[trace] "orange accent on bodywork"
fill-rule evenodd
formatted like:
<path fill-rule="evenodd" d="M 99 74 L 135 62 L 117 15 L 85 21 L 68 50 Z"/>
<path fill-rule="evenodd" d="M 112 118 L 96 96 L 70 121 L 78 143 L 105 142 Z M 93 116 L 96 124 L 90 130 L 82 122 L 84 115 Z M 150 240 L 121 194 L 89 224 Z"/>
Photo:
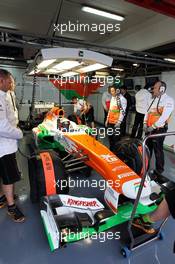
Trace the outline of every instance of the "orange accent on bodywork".
<path fill-rule="evenodd" d="M 80 156 L 87 155 L 89 159 L 84 162 L 95 170 L 109 183 L 111 187 L 119 193 L 122 193 L 122 186 L 124 183 L 134 179 L 140 179 L 140 177 L 122 161 L 118 158 L 106 147 L 92 137 L 87 134 L 80 134 L 76 135 L 76 134 L 67 133 L 63 135 L 75 143 L 77 147 L 77 154 Z"/>
<path fill-rule="evenodd" d="M 148 155 L 146 155 L 146 168 L 148 169 L 149 164 Z M 142 152 L 142 146 L 138 146 L 138 149 L 142 157 L 143 150 Z M 143 174 L 143 166 L 142 168 L 140 177 L 141 176 L 142 178 Z"/>
<path fill-rule="evenodd" d="M 51 195 L 56 194 L 56 188 L 55 177 L 54 168 L 51 156 L 50 155 L 48 152 L 44 152 L 40 153 L 40 158 L 41 158 L 44 171 L 45 182 L 46 188 L 46 195 Z"/>
<path fill-rule="evenodd" d="M 58 116 L 60 118 L 64 117 L 64 110 L 59 108 L 60 107 L 53 107 L 47 114 L 45 118 L 46 119 L 52 120 L 54 116 Z"/>

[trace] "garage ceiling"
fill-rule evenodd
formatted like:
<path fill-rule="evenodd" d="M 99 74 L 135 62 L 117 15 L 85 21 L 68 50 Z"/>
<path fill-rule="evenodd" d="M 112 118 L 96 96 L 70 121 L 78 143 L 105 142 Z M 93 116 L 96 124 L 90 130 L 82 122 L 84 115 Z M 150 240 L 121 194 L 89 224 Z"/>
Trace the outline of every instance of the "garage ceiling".
<path fill-rule="evenodd" d="M 86 13 L 81 10 L 82 5 L 86 5 L 121 15 L 125 17 L 124 21 L 120 22 L 121 28 L 120 32 L 108 32 L 105 34 L 99 34 L 99 32 L 66 32 L 62 35 L 56 31 L 54 37 L 59 37 L 59 44 L 63 39 L 62 43 L 64 47 L 64 39 L 70 40 L 70 46 L 73 41 L 71 40 L 81 40 L 83 44 L 86 42 L 107 47 L 111 46 L 136 50 L 147 50 L 151 48 L 150 43 L 155 47 L 165 44 L 165 38 L 167 42 L 175 41 L 175 32 L 171 32 L 173 27 L 175 31 L 175 20 L 166 16 L 138 6 L 123 0 L 96 0 L 92 1 L 88 0 L 53 0 L 49 1 L 39 0 L 0 0 L 0 33 L 3 29 L 7 31 L 12 30 L 11 35 L 12 37 L 14 32 L 22 34 L 17 37 L 19 41 L 7 42 L 5 33 L 2 33 L 0 41 L 0 56 L 11 56 L 20 59 L 31 59 L 41 47 L 29 46 L 25 42 L 35 43 L 39 36 L 48 38 L 47 41 L 54 35 L 54 23 L 62 24 L 70 22 L 73 23 L 90 24 L 94 23 L 98 25 L 101 24 L 115 24 L 119 22 L 95 15 Z M 132 62 L 128 63 L 124 63 L 123 61 L 114 61 L 117 66 L 117 64 L 124 65 L 130 71 L 132 68 Z M 170 30 L 166 25 L 166 23 L 172 27 Z M 45 40 L 43 38 L 43 44 L 47 44 Z M 48 45 L 52 44 L 51 40 Z M 142 66 L 145 68 L 146 63 Z M 81 47 L 81 43 L 80 41 L 79 47 Z M 165 26 L 163 29 L 162 24 Z M 40 42 L 42 45 L 42 40 Z"/>
<path fill-rule="evenodd" d="M 100 9 L 102 8 L 107 11 L 123 15 L 126 17 L 125 21 L 121 23 L 121 31 L 122 33 L 133 27 L 146 21 L 154 17 L 155 16 L 155 12 L 143 9 L 143 8 L 133 5 L 122 0 L 97 0 L 93 1 L 73 0 L 55 0 L 49 1 L 37 0 L 0 0 L 0 27 L 6 27 L 4 28 L 14 29 L 22 32 L 35 34 L 46 35 L 52 35 L 54 30 L 53 24 L 56 20 L 57 15 L 59 12 L 58 19 L 58 23 L 66 23 L 70 21 L 77 24 L 77 20 L 81 23 L 98 23 L 96 24 L 105 23 L 117 23 L 115 21 L 91 14 L 86 13 L 81 11 L 82 5 L 89 5 Z M 97 34 L 96 32 L 67 32 L 62 36 L 68 37 L 96 42 L 105 40 L 107 38 L 114 36 L 119 37 L 119 33 L 108 33 L 104 35 Z M 160 20 L 162 15 L 157 15 L 160 16 Z"/>

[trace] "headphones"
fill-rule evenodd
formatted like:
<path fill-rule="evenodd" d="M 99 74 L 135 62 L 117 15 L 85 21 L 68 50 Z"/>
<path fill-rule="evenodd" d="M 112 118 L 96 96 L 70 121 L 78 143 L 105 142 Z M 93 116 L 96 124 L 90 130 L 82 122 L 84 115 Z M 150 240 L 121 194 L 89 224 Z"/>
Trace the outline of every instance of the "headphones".
<path fill-rule="evenodd" d="M 163 93 L 161 94 L 165 93 L 165 92 L 167 88 L 166 83 L 162 81 L 161 82 L 160 80 L 161 84 L 159 88 L 160 93 Z"/>

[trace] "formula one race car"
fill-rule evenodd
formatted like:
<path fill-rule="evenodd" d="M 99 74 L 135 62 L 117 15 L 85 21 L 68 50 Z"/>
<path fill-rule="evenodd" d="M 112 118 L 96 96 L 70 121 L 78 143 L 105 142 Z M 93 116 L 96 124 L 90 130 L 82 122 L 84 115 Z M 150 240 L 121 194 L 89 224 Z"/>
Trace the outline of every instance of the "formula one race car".
<path fill-rule="evenodd" d="M 133 207 L 132 200 L 135 199 L 140 185 L 142 173 L 141 154 L 141 150 L 135 140 L 133 148 L 133 140 L 129 140 L 119 144 L 128 147 L 130 152 L 129 157 L 123 153 L 120 147 L 116 145 L 116 154 L 122 157 L 125 162 L 121 160 L 105 146 L 95 139 L 91 134 L 92 131 L 86 126 L 79 125 L 64 117 L 64 109 L 54 108 L 46 117 L 42 123 L 37 127 L 33 129 L 33 133 L 37 150 L 37 158 L 30 161 L 33 165 L 29 164 L 31 189 L 38 189 L 34 192 L 40 199 L 42 196 L 41 209 L 41 214 L 51 250 L 55 250 L 66 243 L 76 241 L 106 230 L 129 220 Z M 68 172 L 79 170 L 87 166 L 97 171 L 106 182 L 106 189 L 104 195 L 106 205 L 104 205 L 98 200 L 94 198 L 77 197 L 68 195 L 68 186 L 62 185 L 62 181 L 68 181 Z M 147 177 L 141 195 L 136 215 L 148 213 L 156 209 L 156 200 L 159 196 L 153 199 L 153 193 L 160 194 L 160 189 L 158 185 Z M 119 200 L 120 195 L 129 199 L 122 204 Z M 67 153 L 62 157 L 59 153 Z M 134 163 L 131 162 L 133 156 Z"/>

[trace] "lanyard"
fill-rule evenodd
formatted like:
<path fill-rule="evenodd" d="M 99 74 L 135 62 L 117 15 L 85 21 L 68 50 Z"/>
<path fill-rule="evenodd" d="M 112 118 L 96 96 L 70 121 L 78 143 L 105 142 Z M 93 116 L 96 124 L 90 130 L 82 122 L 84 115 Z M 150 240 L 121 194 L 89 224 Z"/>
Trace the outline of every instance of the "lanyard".
<path fill-rule="evenodd" d="M 13 105 L 14 112 L 15 110 L 16 112 L 16 107 L 13 96 L 12 95 L 10 91 L 11 100 Z"/>
<path fill-rule="evenodd" d="M 147 110 L 147 114 L 148 113 L 155 100 L 157 97 L 155 97 L 152 101 L 150 105 Z M 157 107 L 157 111 L 160 115 L 162 113 L 160 113 L 158 108 L 161 97 L 161 95 L 158 100 Z"/>

